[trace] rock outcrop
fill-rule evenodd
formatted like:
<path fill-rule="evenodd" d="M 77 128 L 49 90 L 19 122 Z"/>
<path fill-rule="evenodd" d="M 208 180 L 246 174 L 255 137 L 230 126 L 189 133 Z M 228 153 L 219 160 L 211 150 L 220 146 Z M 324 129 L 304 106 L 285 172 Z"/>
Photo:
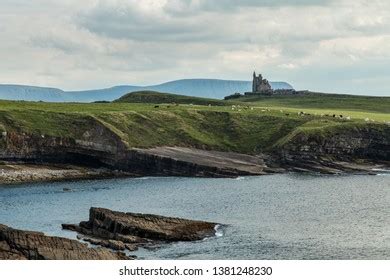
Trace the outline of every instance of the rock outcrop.
<path fill-rule="evenodd" d="M 261 175 L 278 172 L 279 170 L 268 167 L 265 162 L 263 157 L 230 152 L 209 151 L 192 148 L 176 147 L 159 147 L 150 149 L 133 149 L 133 154 L 134 162 L 147 164 L 151 173 L 155 175 L 164 176 L 186 176 L 209 177 L 233 177 L 242 176 Z"/>
<path fill-rule="evenodd" d="M 387 125 L 377 126 L 367 124 L 361 127 L 357 126 L 349 128 L 345 127 L 324 135 L 323 133 L 309 133 L 311 134 L 300 133 L 296 134 L 291 140 L 284 144 L 279 151 L 286 158 L 292 157 L 309 158 L 313 159 L 318 156 L 331 156 L 344 159 L 349 157 L 383 161 L 390 161 L 390 126 Z"/>
<path fill-rule="evenodd" d="M 63 224 L 63 229 L 76 231 L 85 236 L 80 238 L 93 244 L 102 246 L 117 250 L 135 250 L 137 247 L 161 242 L 192 241 L 200 240 L 206 237 L 215 236 L 215 228 L 217 224 L 213 223 L 153 215 L 119 212 L 101 208 L 90 208 L 89 221 L 81 222 L 77 225 Z"/>
<path fill-rule="evenodd" d="M 315 133 L 308 134 L 302 133 L 298 133 L 280 147 L 274 155 L 274 160 L 280 165 L 287 169 L 295 171 L 315 171 L 323 173 L 338 173 L 342 172 L 363 173 L 373 173 L 372 168 L 379 168 L 388 169 L 390 162 L 390 127 L 386 125 L 380 126 L 374 126 L 367 124 L 365 126 L 339 129 L 327 134 Z"/>
<path fill-rule="evenodd" d="M 14 229 L 0 224 L 0 259 L 5 260 L 122 260 L 131 259 L 123 253 L 116 253 L 104 248 L 90 248 L 86 245 L 75 240 L 71 240 L 66 238 L 47 236 L 40 232 L 27 231 Z"/>

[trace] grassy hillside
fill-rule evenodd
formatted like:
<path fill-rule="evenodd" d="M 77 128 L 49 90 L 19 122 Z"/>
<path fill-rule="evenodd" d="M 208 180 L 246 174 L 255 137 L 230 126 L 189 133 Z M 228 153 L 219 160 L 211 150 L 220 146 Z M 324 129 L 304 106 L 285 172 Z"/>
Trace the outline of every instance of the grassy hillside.
<path fill-rule="evenodd" d="M 224 105 L 225 103 L 224 101 L 213 99 L 194 97 L 174 94 L 157 92 L 155 91 L 138 91 L 140 92 L 135 92 L 127 94 L 114 101 L 114 102 L 127 103 L 146 103 L 161 104 L 163 103 L 168 104 L 172 103 L 181 104 L 185 104 L 208 105 Z"/>
<path fill-rule="evenodd" d="M 183 146 L 249 153 L 254 153 L 273 149 L 297 133 L 303 133 L 330 134 L 348 128 L 367 126 L 387 127 L 390 120 L 390 114 L 385 106 L 387 99 L 373 99 L 361 104 L 356 99 L 345 103 L 343 108 L 333 99 L 317 98 L 317 102 L 311 101 L 314 97 L 308 99 L 288 97 L 274 97 L 242 102 L 232 101 L 223 106 L 209 106 L 182 104 L 175 106 L 161 103 L 157 109 L 154 103 L 124 103 L 120 102 L 96 104 L 26 102 L 0 101 L 0 130 L 26 132 L 41 135 L 69 137 L 79 139 L 91 125 L 92 122 L 99 122 L 121 137 L 129 147 L 140 147 L 145 148 L 165 145 L 172 146 Z M 343 119 L 333 117 L 337 112 L 344 115 Z M 299 111 L 305 111 L 306 115 L 298 115 Z M 178 103 L 178 99 L 174 96 L 174 102 Z M 158 93 L 156 98 L 162 97 Z"/>
<path fill-rule="evenodd" d="M 309 108 L 310 109 L 338 109 L 352 111 L 358 111 L 382 113 L 390 114 L 390 97 L 375 97 L 351 95 L 333 94 L 328 94 L 311 92 L 307 92 L 296 95 L 285 95 L 263 96 L 252 96 L 236 99 L 236 101 L 243 102 L 255 103 L 259 105 L 277 107 L 283 107 L 303 109 Z"/>
<path fill-rule="evenodd" d="M 275 110 L 280 110 L 287 111 L 291 113 L 297 113 L 302 112 L 318 115 L 339 115 L 348 116 L 354 119 L 367 119 L 375 121 L 389 121 L 390 111 L 390 97 L 375 97 L 319 93 L 307 92 L 302 94 L 294 95 L 257 96 L 244 97 L 232 100 L 231 102 L 238 104 L 247 104 L 251 106 L 260 107 L 271 108 Z"/>

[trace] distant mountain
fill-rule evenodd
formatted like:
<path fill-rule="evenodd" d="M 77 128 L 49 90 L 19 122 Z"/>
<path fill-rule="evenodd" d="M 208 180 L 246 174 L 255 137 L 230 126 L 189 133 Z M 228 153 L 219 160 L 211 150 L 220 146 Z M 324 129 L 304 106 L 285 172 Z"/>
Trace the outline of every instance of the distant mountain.
<path fill-rule="evenodd" d="M 52 88 L 41 87 L 18 85 L 0 85 L 0 99 L 13 100 L 39 101 L 56 102 L 60 102 L 66 100 L 66 93 L 60 89 Z"/>
<path fill-rule="evenodd" d="M 149 90 L 190 96 L 221 99 L 226 96 L 238 92 L 244 93 L 251 90 L 252 82 L 248 81 L 222 80 L 214 79 L 183 79 L 169 82 L 157 85 L 147 86 L 137 86 L 127 85 L 119 86 L 103 89 L 79 91 L 64 91 L 60 89 L 29 86 L 17 85 L 0 85 L 0 99 L 15 100 L 37 101 L 58 102 L 89 102 L 106 100 L 107 101 L 112 101 L 128 93 L 143 90 Z M 285 82 L 271 82 L 272 89 L 293 89 L 291 85 Z"/>

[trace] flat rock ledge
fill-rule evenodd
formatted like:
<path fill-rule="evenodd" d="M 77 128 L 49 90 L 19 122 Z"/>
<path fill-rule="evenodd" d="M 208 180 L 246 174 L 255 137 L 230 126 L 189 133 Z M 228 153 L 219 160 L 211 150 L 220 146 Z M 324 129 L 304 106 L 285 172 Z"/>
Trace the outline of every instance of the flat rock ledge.
<path fill-rule="evenodd" d="M 0 259 L 3 260 L 124 260 L 131 259 L 121 252 L 113 252 L 105 248 L 89 248 L 87 244 L 81 243 L 76 240 L 72 240 L 65 238 L 47 236 L 40 232 L 27 231 L 14 229 L 0 224 Z"/>
<path fill-rule="evenodd" d="M 138 249 L 138 247 L 144 247 L 160 243 L 168 242 L 187 241 L 194 241 L 201 240 L 207 237 L 215 236 L 217 224 L 208 222 L 167 217 L 156 215 L 118 212 L 102 208 L 90 208 L 89 220 L 81 222 L 77 225 L 73 224 L 62 224 L 63 229 L 75 231 L 81 234 L 77 237 L 94 245 L 98 245 L 115 250 L 126 250 L 133 251 Z"/>

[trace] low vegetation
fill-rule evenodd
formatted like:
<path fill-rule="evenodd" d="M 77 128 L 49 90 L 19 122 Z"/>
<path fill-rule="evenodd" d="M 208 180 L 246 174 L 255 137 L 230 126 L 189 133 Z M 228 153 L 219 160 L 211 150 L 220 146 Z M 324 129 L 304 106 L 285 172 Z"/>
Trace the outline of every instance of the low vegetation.
<path fill-rule="evenodd" d="M 0 101 L 0 131 L 17 131 L 44 135 L 79 138 L 90 126 L 92 122 L 99 122 L 121 137 L 129 147 L 182 146 L 248 153 L 256 153 L 273 149 L 297 133 L 307 133 L 328 134 L 344 128 L 359 127 L 368 125 L 380 127 L 390 126 L 390 98 L 381 98 L 314 95 L 300 96 L 257 97 L 243 100 L 223 101 L 189 97 L 167 94 L 143 92 L 127 95 L 113 103 L 53 103 L 10 101 Z"/>
<path fill-rule="evenodd" d="M 335 109 L 340 110 L 381 113 L 390 114 L 390 97 L 376 97 L 352 95 L 334 94 L 329 94 L 310 92 L 301 92 L 301 94 L 265 96 L 252 96 L 236 99 L 236 101 L 260 104 L 264 106 L 281 107 L 301 109 L 309 109 L 330 110 Z"/>
<path fill-rule="evenodd" d="M 140 92 L 135 92 L 127 94 L 114 101 L 114 102 L 129 103 L 146 103 L 163 104 L 163 103 L 167 104 L 171 103 L 172 104 L 183 104 L 206 105 L 223 105 L 226 103 L 220 100 L 204 98 L 195 97 L 173 94 L 167 93 L 163 93 L 152 91 L 138 91 Z"/>

